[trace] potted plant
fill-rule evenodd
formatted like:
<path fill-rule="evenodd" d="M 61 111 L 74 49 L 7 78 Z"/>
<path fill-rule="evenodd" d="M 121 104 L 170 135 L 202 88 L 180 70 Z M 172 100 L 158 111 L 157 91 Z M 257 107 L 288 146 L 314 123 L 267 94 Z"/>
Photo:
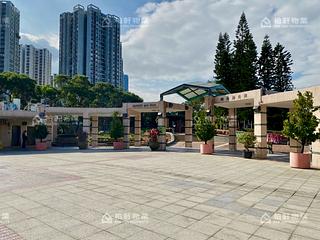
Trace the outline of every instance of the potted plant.
<path fill-rule="evenodd" d="M 46 142 L 43 142 L 43 138 L 44 139 L 49 135 L 48 130 L 46 125 L 42 123 L 36 125 L 34 129 L 35 138 L 40 140 L 40 143 L 38 140 L 35 147 L 36 150 L 46 150 L 48 147 Z"/>
<path fill-rule="evenodd" d="M 88 134 L 87 132 L 79 131 L 77 135 L 79 136 L 77 136 L 78 140 L 78 145 L 79 149 L 88 149 Z"/>
<path fill-rule="evenodd" d="M 250 151 L 250 148 L 254 147 L 254 146 L 256 139 L 256 138 L 252 132 L 242 132 L 244 133 L 240 133 L 237 138 L 238 142 L 244 145 L 245 150 L 244 151 L 244 158 L 248 158 L 251 159 L 254 152 Z"/>
<path fill-rule="evenodd" d="M 120 150 L 124 149 L 124 144 L 122 140 L 119 138 L 122 138 L 124 134 L 124 129 L 118 112 L 114 112 L 112 118 L 110 134 L 110 136 L 113 140 L 113 148 L 116 150 Z"/>
<path fill-rule="evenodd" d="M 158 137 L 160 133 L 161 132 L 157 129 L 151 129 L 150 132 L 150 136 L 148 144 L 151 150 L 154 151 L 158 150 L 160 147 L 160 143 L 158 141 Z"/>
<path fill-rule="evenodd" d="M 288 113 L 288 118 L 284 122 L 283 134 L 288 137 L 292 138 L 302 145 L 299 153 L 290 152 L 290 166 L 296 168 L 310 168 L 312 154 L 304 152 L 305 146 L 312 143 L 320 138 L 320 131 L 317 131 L 320 121 L 313 113 L 319 109 L 319 107 L 313 107 L 313 96 L 311 92 L 308 91 L 303 94 L 300 92 L 298 92 L 298 98 L 294 100 L 293 105 L 293 111 Z"/>
<path fill-rule="evenodd" d="M 203 142 L 205 143 L 200 145 L 200 150 L 201 154 L 212 154 L 213 152 L 213 144 L 206 143 L 210 140 L 215 136 L 216 132 L 215 126 L 213 124 L 207 117 L 207 113 L 202 110 L 197 113 L 197 114 L 195 118 L 195 131 L 197 138 L 201 141 L 205 141 Z"/>

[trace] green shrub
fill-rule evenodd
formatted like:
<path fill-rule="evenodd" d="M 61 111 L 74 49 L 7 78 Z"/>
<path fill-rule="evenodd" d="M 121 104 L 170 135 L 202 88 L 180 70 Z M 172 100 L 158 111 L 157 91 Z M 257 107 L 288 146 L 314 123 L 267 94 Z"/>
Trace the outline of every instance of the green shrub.
<path fill-rule="evenodd" d="M 205 144 L 215 136 L 216 132 L 215 126 L 213 124 L 207 117 L 205 111 L 202 110 L 198 112 L 195 118 L 195 129 L 196 135 L 198 138 L 200 140 L 205 142 Z"/>
<path fill-rule="evenodd" d="M 288 119 L 284 120 L 284 125 L 283 134 L 286 136 L 296 140 L 302 145 L 301 152 L 303 154 L 305 145 L 312 143 L 320 138 L 320 131 L 317 132 L 316 130 L 320 122 L 320 120 L 312 113 L 319 109 L 319 107 L 313 107 L 313 96 L 311 92 L 308 91 L 303 94 L 300 92 L 298 92 L 298 98 L 294 100 L 293 105 L 294 103 L 293 111 L 288 113 Z"/>
<path fill-rule="evenodd" d="M 243 132 L 241 133 L 237 136 L 237 138 L 238 142 L 244 145 L 245 150 L 248 151 L 250 147 L 254 147 L 255 141 L 256 143 L 256 138 L 252 132 Z"/>
<path fill-rule="evenodd" d="M 36 125 L 35 128 L 35 133 L 34 131 L 35 137 L 36 139 L 40 139 L 40 142 L 47 137 L 49 133 L 46 125 L 44 124 L 38 124 L 40 125 Z"/>
<path fill-rule="evenodd" d="M 118 141 L 119 138 L 123 137 L 124 133 L 124 129 L 118 112 L 114 112 L 112 118 L 110 134 L 111 138 L 115 141 Z"/>

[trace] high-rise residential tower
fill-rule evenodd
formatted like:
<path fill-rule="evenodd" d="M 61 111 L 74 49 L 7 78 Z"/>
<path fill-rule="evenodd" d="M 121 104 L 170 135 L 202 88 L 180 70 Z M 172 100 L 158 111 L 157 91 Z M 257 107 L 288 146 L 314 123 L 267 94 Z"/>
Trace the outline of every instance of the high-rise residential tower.
<path fill-rule="evenodd" d="M 42 49 L 38 49 L 31 45 L 20 45 L 20 73 L 26 74 L 32 79 L 36 80 L 38 85 L 51 85 L 51 79 L 52 59 L 52 55 L 46 48 Z"/>
<path fill-rule="evenodd" d="M 124 74 L 123 77 L 123 90 L 127 92 L 129 91 L 129 76 L 126 74 Z"/>
<path fill-rule="evenodd" d="M 79 74 L 87 76 L 91 83 L 106 82 L 122 89 L 123 70 L 122 53 L 120 38 L 120 19 L 116 16 L 102 13 L 99 8 L 91 4 L 85 9 L 82 5 L 77 5 L 73 8 L 73 12 L 65 12 L 60 15 L 60 32 L 59 43 L 60 47 L 59 58 L 59 73 L 71 76 Z"/>
<path fill-rule="evenodd" d="M 0 1 L 0 72 L 8 71 L 13 72 L 19 72 L 19 42 L 20 14 L 18 9 L 9 1 Z"/>

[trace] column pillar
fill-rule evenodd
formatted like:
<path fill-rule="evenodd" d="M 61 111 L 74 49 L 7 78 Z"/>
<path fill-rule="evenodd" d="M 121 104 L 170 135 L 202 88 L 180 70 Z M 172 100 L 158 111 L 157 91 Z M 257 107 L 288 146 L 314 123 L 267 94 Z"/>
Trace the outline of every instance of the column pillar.
<path fill-rule="evenodd" d="M 164 101 L 160 101 L 162 102 L 159 102 L 159 111 L 161 114 L 158 119 L 158 128 L 160 132 L 159 137 L 160 148 L 158 149 L 161 151 L 165 151 L 166 149 L 166 104 Z"/>
<path fill-rule="evenodd" d="M 58 124 L 57 119 L 54 115 L 53 117 L 52 128 L 52 133 L 51 138 L 52 136 L 52 142 L 54 142 L 58 135 Z"/>
<path fill-rule="evenodd" d="M 193 136 L 193 131 L 192 133 L 193 127 L 192 129 L 193 123 L 193 110 L 191 106 L 186 106 L 185 117 L 185 147 L 189 147 L 192 148 Z"/>
<path fill-rule="evenodd" d="M 124 147 L 125 149 L 129 149 L 130 145 L 130 118 L 128 114 L 126 113 L 124 113 L 123 116 L 123 124 L 124 134 L 124 138 L 123 143 L 124 141 Z"/>
<path fill-rule="evenodd" d="M 48 137 L 47 135 L 46 141 L 48 146 L 52 146 L 51 145 L 53 141 L 53 130 L 54 120 L 54 116 L 49 115 L 49 116 L 46 117 L 46 124 L 48 132 Z"/>
<path fill-rule="evenodd" d="M 267 107 L 262 105 L 259 110 L 255 111 L 254 114 L 254 133 L 256 137 L 256 148 L 255 157 L 259 159 L 266 159 L 268 150 L 267 147 Z"/>
<path fill-rule="evenodd" d="M 92 116 L 91 121 L 92 121 L 91 132 L 91 137 L 92 147 L 97 147 L 98 145 L 98 116 Z"/>
<path fill-rule="evenodd" d="M 230 108 L 229 110 L 228 108 L 228 112 L 229 130 L 229 150 L 232 151 L 236 151 L 237 149 L 236 133 L 237 127 L 237 110 L 234 108 Z"/>
<path fill-rule="evenodd" d="M 320 169 L 320 140 L 318 140 L 312 143 L 312 162 L 311 167 L 314 168 Z M 313 93 L 314 99 L 314 106 L 320 106 L 320 91 L 318 90 L 317 92 L 317 90 Z M 315 112 L 314 111 L 314 115 L 319 119 L 320 119 L 320 110 L 319 110 Z M 320 129 L 320 123 L 317 130 L 318 132 Z"/>
<path fill-rule="evenodd" d="M 90 118 L 88 114 L 89 113 L 83 113 L 83 128 L 82 130 L 88 134 L 89 137 L 90 134 Z"/>
<path fill-rule="evenodd" d="M 135 146 L 141 146 L 141 113 L 137 113 L 135 116 Z"/>

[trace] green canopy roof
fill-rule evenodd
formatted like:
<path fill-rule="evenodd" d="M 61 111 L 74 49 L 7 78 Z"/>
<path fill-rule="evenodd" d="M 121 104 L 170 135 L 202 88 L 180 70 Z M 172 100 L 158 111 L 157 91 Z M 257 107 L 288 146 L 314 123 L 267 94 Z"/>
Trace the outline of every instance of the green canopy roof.
<path fill-rule="evenodd" d="M 216 82 L 208 82 L 204 83 L 195 83 L 183 84 L 169 90 L 160 94 L 160 99 L 162 100 L 165 95 L 177 94 L 183 98 L 188 101 L 196 99 L 200 97 L 209 96 L 218 96 L 225 95 L 230 93 L 223 85 L 215 83 Z"/>

